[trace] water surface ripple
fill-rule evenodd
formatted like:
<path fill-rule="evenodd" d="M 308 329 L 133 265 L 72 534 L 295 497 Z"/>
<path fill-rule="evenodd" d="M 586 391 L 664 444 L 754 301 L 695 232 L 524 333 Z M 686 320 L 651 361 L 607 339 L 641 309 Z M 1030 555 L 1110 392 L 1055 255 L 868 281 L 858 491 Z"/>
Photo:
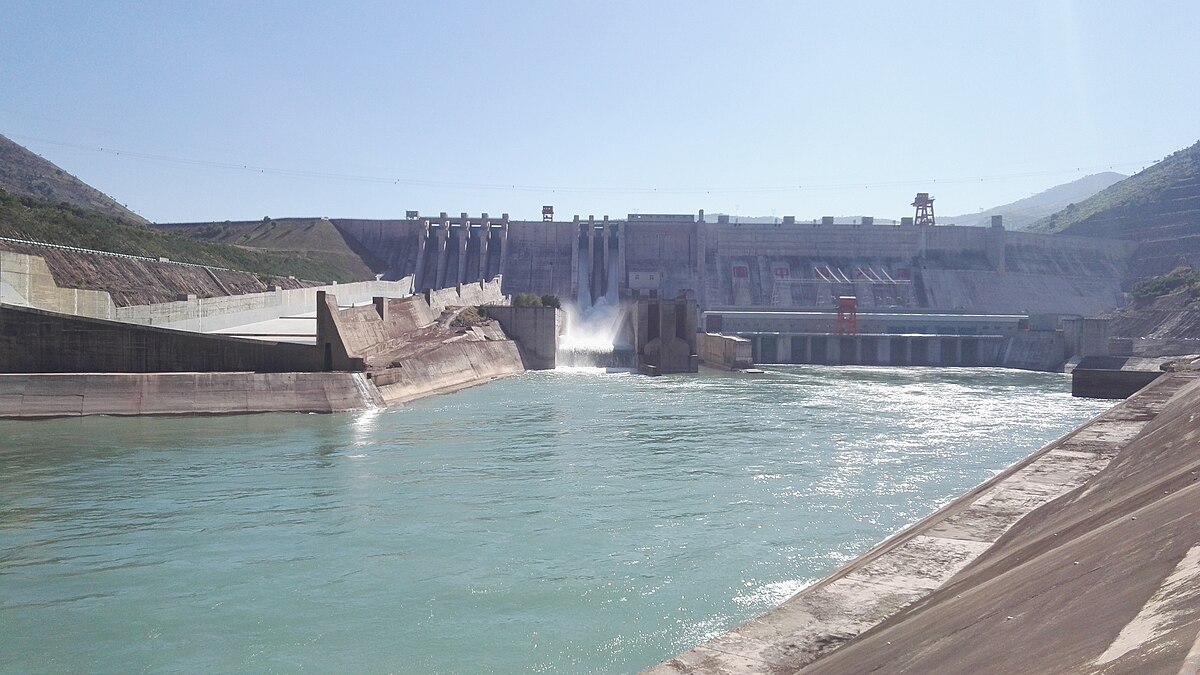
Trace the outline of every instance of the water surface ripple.
<path fill-rule="evenodd" d="M 283 414 L 211 418 L 94 418 L 0 424 L 0 671 L 9 672 L 311 671 L 432 673 L 629 672 L 649 665 L 774 605 L 882 539 L 1107 407 L 1107 402 L 1073 399 L 1063 375 L 977 369 L 824 368 L 781 366 L 759 377 L 714 374 L 657 378 L 583 371 L 534 373 L 400 408 L 324 416 Z"/>

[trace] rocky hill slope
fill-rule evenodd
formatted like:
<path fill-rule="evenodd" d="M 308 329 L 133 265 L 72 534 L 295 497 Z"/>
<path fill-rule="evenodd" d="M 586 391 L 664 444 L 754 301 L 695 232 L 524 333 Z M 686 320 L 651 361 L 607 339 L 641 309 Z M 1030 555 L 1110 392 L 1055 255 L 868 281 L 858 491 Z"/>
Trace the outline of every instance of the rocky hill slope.
<path fill-rule="evenodd" d="M 0 134 L 0 189 L 14 195 L 33 197 L 55 203 L 65 203 L 71 206 L 96 211 L 127 223 L 146 224 L 147 220 L 130 211 L 121 204 L 48 161 Z"/>

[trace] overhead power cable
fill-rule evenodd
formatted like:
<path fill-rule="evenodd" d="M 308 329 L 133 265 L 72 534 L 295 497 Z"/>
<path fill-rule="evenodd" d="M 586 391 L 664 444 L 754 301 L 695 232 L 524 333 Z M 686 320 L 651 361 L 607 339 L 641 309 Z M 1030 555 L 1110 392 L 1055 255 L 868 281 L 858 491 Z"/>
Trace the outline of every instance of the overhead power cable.
<path fill-rule="evenodd" d="M 872 182 L 819 183 L 767 186 L 669 187 L 625 186 L 567 186 L 441 181 L 413 178 L 341 173 L 261 166 L 245 163 L 196 159 L 65 142 L 23 135 L 10 135 L 11 138 L 86 151 L 139 159 L 218 169 L 242 171 L 252 173 L 342 181 L 465 190 L 496 190 L 547 193 L 644 194 L 742 194 L 889 188 L 974 183 L 1059 175 L 1145 166 L 1147 162 L 1125 162 L 1102 166 L 1078 167 L 1074 169 L 1046 170 L 967 177 L 912 179 Z"/>

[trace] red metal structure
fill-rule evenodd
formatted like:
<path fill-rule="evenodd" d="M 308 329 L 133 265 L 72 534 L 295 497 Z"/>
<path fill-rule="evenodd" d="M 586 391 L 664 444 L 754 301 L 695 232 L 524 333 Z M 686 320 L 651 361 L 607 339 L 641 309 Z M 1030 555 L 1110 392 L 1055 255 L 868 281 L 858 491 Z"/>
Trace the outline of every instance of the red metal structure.
<path fill-rule="evenodd" d="M 837 307 L 838 311 L 836 325 L 838 334 L 848 334 L 853 335 L 857 333 L 856 318 L 856 310 L 857 300 L 856 296 L 839 296 L 837 299 Z"/>
<path fill-rule="evenodd" d="M 912 205 L 916 208 L 914 223 L 916 225 L 924 225 L 933 226 L 935 222 L 933 206 L 934 199 L 927 193 L 918 193 Z"/>

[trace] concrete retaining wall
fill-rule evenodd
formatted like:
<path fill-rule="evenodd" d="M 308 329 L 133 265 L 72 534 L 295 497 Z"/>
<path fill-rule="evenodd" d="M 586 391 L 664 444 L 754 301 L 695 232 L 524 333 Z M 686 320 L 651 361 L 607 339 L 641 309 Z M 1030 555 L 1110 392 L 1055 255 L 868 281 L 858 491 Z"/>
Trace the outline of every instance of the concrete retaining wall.
<path fill-rule="evenodd" d="M 697 346 L 699 358 L 703 364 L 711 367 L 729 370 L 749 368 L 753 366 L 752 353 L 752 345 L 749 339 L 733 336 L 729 336 L 713 333 L 697 333 Z"/>
<path fill-rule="evenodd" d="M 1072 371 L 1072 395 L 1078 397 L 1109 399 L 1123 399 L 1127 398 L 1164 375 L 1162 371 L 1112 370 L 1087 368 L 1086 360 Z"/>
<path fill-rule="evenodd" d="M 93 374 L 0 374 L 0 418 L 25 418 L 98 415 L 218 414 L 269 412 L 330 412 L 372 407 L 382 402 L 374 388 L 360 374 L 344 373 L 181 373 Z"/>
<path fill-rule="evenodd" d="M 58 313 L 199 332 L 210 332 L 235 326 L 264 321 L 287 315 L 309 313 L 315 308 L 317 291 L 335 292 L 344 304 L 357 304 L 370 301 L 374 297 L 402 297 L 411 294 L 412 276 L 396 281 L 368 281 L 205 298 L 193 297 L 187 300 L 117 307 L 108 292 L 58 287 L 43 257 L 0 250 L 0 302 L 8 305 L 33 307 Z M 490 290 L 486 290 L 488 298 L 498 297 Z"/>
<path fill-rule="evenodd" d="M 543 370 L 555 368 L 558 338 L 565 327 L 565 314 L 560 310 L 549 307 L 498 307 L 487 307 L 487 315 L 499 322 L 506 335 L 517 342 L 526 370 Z"/>
<path fill-rule="evenodd" d="M 0 250 L 0 303 L 19 306 L 32 306 L 60 313 L 100 318 L 114 318 L 116 309 L 109 293 L 101 291 L 60 288 L 56 283 L 44 259 L 40 257 L 10 251 Z"/>
<path fill-rule="evenodd" d="M 199 332 L 210 332 L 240 325 L 270 320 L 283 316 L 310 313 L 316 305 L 317 292 L 324 291 L 336 294 L 340 302 L 347 305 L 368 302 L 374 297 L 403 297 L 411 294 L 412 277 L 396 281 L 368 281 L 240 295 L 209 298 L 193 298 L 188 300 L 117 308 L 112 318 L 125 322 L 166 327 Z"/>
<path fill-rule="evenodd" d="M 0 373 L 185 372 L 242 371 L 271 372 L 321 371 L 319 351 L 311 346 L 243 339 L 121 323 L 107 320 L 65 315 L 37 309 L 0 305 Z"/>

